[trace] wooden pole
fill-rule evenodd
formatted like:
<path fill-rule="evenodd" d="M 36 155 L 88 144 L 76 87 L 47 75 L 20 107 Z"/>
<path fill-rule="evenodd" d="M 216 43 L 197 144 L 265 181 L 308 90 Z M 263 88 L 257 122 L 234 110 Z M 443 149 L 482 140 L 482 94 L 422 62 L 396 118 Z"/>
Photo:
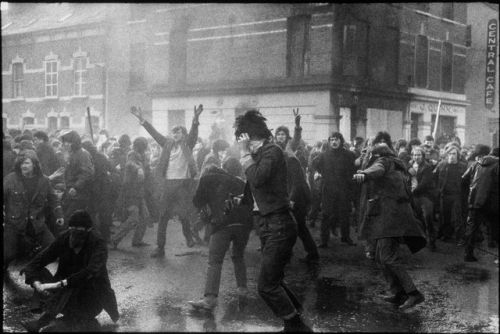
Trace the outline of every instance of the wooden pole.
<path fill-rule="evenodd" d="M 434 129 L 432 135 L 434 139 L 435 141 L 436 139 L 437 129 L 439 121 L 440 109 L 441 104 L 441 100 L 439 100 L 437 109 L 436 118 L 434 126 Z"/>
<path fill-rule="evenodd" d="M 91 108 L 87 107 L 87 113 L 89 125 L 90 132 L 92 143 L 95 144 L 93 134 L 92 124 L 91 120 L 90 109 Z"/>

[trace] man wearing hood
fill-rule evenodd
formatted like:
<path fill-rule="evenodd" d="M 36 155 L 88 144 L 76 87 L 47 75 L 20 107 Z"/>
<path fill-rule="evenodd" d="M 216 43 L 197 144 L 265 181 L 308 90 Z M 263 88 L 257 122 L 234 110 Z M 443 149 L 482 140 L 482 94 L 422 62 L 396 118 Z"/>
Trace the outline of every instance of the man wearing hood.
<path fill-rule="evenodd" d="M 494 224 L 498 224 L 498 187 L 499 165 L 499 158 L 488 154 L 490 150 L 487 145 L 477 144 L 475 150 L 476 162 L 468 168 L 462 177 L 463 182 L 469 186 L 468 205 L 468 215 L 466 223 L 465 242 L 465 256 L 464 260 L 467 262 L 473 262 L 478 261 L 473 253 L 476 234 L 479 230 L 482 223 L 490 226 L 492 219 Z M 489 233 L 490 243 L 492 243 L 494 237 L 493 233 Z"/>
<path fill-rule="evenodd" d="M 353 187 L 352 176 L 355 171 L 354 160 L 355 162 L 354 154 L 350 151 L 344 148 L 344 139 L 341 133 L 335 131 L 328 139 L 329 145 L 327 150 L 319 155 L 313 162 L 314 169 L 318 171 L 322 177 L 322 197 L 321 201 L 322 205 L 323 218 L 321 224 L 321 241 L 320 248 L 327 248 L 331 230 L 334 234 L 336 226 L 340 226 L 341 232 L 341 242 L 345 243 L 349 245 L 355 245 L 350 237 L 349 219 L 351 210 L 352 192 Z"/>
<path fill-rule="evenodd" d="M 406 165 L 398 158 L 392 149 L 390 135 L 384 132 L 383 137 L 388 138 L 382 143 L 378 140 L 374 140 L 375 144 L 369 154 L 367 168 L 357 171 L 353 178 L 356 182 L 367 185 L 370 191 L 364 193 L 366 197 L 362 198 L 364 203 L 360 227 L 360 239 L 375 241 L 375 260 L 381 265 L 385 279 L 389 286 L 391 294 L 383 297 L 385 301 L 398 305 L 400 310 L 408 309 L 424 301 L 424 297 L 417 289 L 408 273 L 404 267 L 404 263 L 399 245 L 404 242 L 414 254 L 426 245 L 425 235 L 413 211 L 411 193 L 409 186 Z"/>
<path fill-rule="evenodd" d="M 68 224 L 68 230 L 57 237 L 55 241 L 36 256 L 22 271 L 25 275 L 25 283 L 33 287 L 43 301 L 41 316 L 35 320 L 22 322 L 23 326 L 30 332 L 37 332 L 45 326 L 50 326 L 52 330 L 59 329 L 59 331 L 99 331 L 99 324 L 95 318 L 104 309 L 115 323 L 119 318 L 116 297 L 114 291 L 111 286 L 106 265 L 108 254 L 106 244 L 93 229 L 93 224 L 90 216 L 86 211 L 78 210 L 71 215 Z M 57 272 L 53 275 L 45 266 L 58 261 Z M 56 318 L 59 313 L 63 314 L 62 318 Z"/>
<path fill-rule="evenodd" d="M 294 153 L 299 161 L 304 172 L 306 171 L 308 163 L 308 157 L 305 142 L 301 138 L 302 132 L 302 128 L 300 125 L 301 116 L 299 114 L 299 108 L 293 110 L 293 114 L 295 115 L 295 125 L 293 137 L 290 136 L 290 131 L 288 127 L 284 126 L 280 126 L 276 129 L 274 138 L 276 143 L 284 150 Z"/>
<path fill-rule="evenodd" d="M 91 206 L 91 183 L 95 172 L 92 158 L 89 152 L 82 148 L 80 136 L 76 131 L 72 130 L 64 134 L 60 137 L 67 160 L 64 173 L 65 189 L 63 196 L 63 207 L 66 221 L 75 210 L 89 210 Z"/>

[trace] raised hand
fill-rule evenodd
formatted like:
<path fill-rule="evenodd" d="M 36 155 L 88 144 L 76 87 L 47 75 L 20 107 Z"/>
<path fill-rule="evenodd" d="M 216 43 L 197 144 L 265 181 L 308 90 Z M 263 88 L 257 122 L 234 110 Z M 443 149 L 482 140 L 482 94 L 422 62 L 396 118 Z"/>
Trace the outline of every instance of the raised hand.
<path fill-rule="evenodd" d="M 300 123 L 301 117 L 299 113 L 299 108 L 295 109 L 292 109 L 293 113 L 295 117 L 295 124 L 298 128 L 300 125 Z"/>
<path fill-rule="evenodd" d="M 130 110 L 131 113 L 135 116 L 142 122 L 144 120 L 143 116 L 142 111 L 140 108 L 138 109 L 134 106 L 132 106 Z"/>
<path fill-rule="evenodd" d="M 202 112 L 203 110 L 203 106 L 201 103 L 197 108 L 195 105 L 194 110 L 194 114 L 195 118 L 198 118 Z"/>

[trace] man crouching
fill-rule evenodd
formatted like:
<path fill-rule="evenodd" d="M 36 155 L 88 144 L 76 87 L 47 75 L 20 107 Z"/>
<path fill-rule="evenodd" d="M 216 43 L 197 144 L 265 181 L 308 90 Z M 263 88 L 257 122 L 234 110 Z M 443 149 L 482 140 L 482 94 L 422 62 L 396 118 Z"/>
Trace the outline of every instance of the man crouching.
<path fill-rule="evenodd" d="M 31 285 L 42 301 L 42 314 L 38 320 L 22 322 L 23 326 L 30 332 L 37 332 L 44 327 L 44 331 L 50 330 L 79 331 L 94 331 L 99 330 L 99 324 L 95 318 L 104 309 L 115 323 L 119 317 L 115 293 L 111 287 L 106 265 L 107 257 L 107 249 L 105 241 L 98 236 L 92 229 L 93 225 L 90 215 L 85 211 L 77 210 L 70 217 L 68 230 L 61 234 L 55 241 L 36 256 L 22 271 L 25 275 L 25 283 Z M 52 275 L 45 266 L 59 260 L 56 274 Z M 56 320 L 56 316 L 61 313 L 63 317 Z"/>

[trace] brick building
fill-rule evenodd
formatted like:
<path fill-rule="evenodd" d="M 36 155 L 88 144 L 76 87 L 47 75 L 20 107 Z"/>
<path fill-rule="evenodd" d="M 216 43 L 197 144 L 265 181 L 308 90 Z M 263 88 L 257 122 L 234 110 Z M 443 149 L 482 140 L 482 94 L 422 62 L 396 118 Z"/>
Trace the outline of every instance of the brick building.
<path fill-rule="evenodd" d="M 442 102 L 438 135 L 454 131 L 464 141 L 466 97 L 464 93 L 467 28 L 467 8 L 465 3 L 341 4 L 310 3 L 306 4 L 107 4 L 99 21 L 105 35 L 92 41 L 101 47 L 90 55 L 91 63 L 103 63 L 92 82 L 102 97 L 99 122 L 113 134 L 128 133 L 132 135 L 145 133 L 128 111 L 131 105 L 141 106 L 161 133 L 178 124 L 189 126 L 194 105 L 202 103 L 206 110 L 201 116 L 200 136 L 207 139 L 215 123 L 230 139 L 234 117 L 250 108 L 257 108 L 267 117 L 272 128 L 282 125 L 293 127 L 292 108 L 299 108 L 302 115 L 305 140 L 311 143 L 325 138 L 334 130 L 340 129 L 346 138 L 372 136 L 379 130 L 388 130 L 394 138 L 422 137 L 431 133 L 438 100 Z M 1 45 L 9 50 L 3 53 L 3 83 L 13 86 L 15 81 L 10 67 L 17 54 L 23 59 L 21 47 L 6 46 L 3 36 Z M 11 107 L 15 102 L 12 91 L 3 93 L 3 105 Z M 70 55 L 78 50 L 78 43 L 75 39 L 75 45 L 66 43 Z M 21 40 L 21 33 L 11 30 L 11 39 Z M 46 54 L 29 55 L 43 60 Z M 20 124 L 18 120 L 9 120 L 9 124 Z M 1 34 L 8 33 L 11 28 L 6 27 Z M 93 9 L 97 4 L 85 4 Z M 80 48 L 84 53 L 88 46 Z"/>
<path fill-rule="evenodd" d="M 103 22 L 105 11 L 102 5 L 86 8 L 79 4 L 35 4 L 11 3 L 7 12 L 2 11 L 2 113 L 3 128 L 40 128 L 52 130 L 66 128 L 76 129 L 83 132 L 88 127 L 86 107 L 89 107 L 93 125 L 96 130 L 104 125 L 105 112 L 105 87 L 104 76 L 106 27 Z"/>
<path fill-rule="evenodd" d="M 471 26 L 471 44 L 467 60 L 468 78 L 466 86 L 466 94 L 471 103 L 467 110 L 467 116 L 466 120 L 467 128 L 466 141 L 469 143 L 481 143 L 499 147 L 499 141 L 498 135 L 499 127 L 499 108 L 498 110 L 499 98 L 498 89 L 499 85 L 498 60 L 498 4 L 476 2 L 478 3 L 470 3 L 468 7 L 468 21 Z M 486 89 L 487 60 L 488 52 L 492 53 L 489 58 L 490 64 L 488 67 L 488 77 L 493 77 L 492 98 L 491 104 L 487 105 L 485 100 L 487 92 L 491 89 Z M 488 40 L 491 45 L 497 45 L 491 50 L 487 50 Z M 496 26 L 491 25 L 491 20 L 496 20 Z M 491 58 L 495 59 L 495 65 L 491 64 Z"/>

